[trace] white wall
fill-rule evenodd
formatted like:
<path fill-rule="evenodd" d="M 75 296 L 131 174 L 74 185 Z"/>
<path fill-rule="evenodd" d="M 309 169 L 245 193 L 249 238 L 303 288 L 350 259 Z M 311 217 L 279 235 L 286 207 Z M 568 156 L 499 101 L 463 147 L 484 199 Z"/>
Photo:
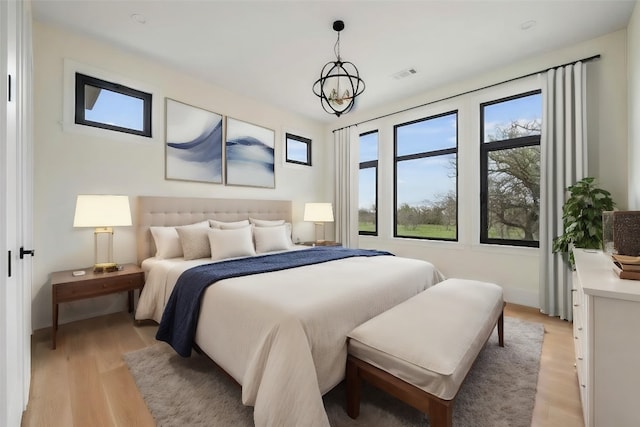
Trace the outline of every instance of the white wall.
<path fill-rule="evenodd" d="M 626 30 L 517 63 L 462 82 L 455 82 L 372 111 L 355 111 L 338 119 L 328 127 L 282 111 L 189 77 L 179 71 L 104 44 L 41 23 L 34 23 L 34 51 L 35 51 L 35 218 L 34 218 L 36 258 L 34 259 L 33 329 L 51 325 L 49 272 L 91 265 L 93 263 L 92 230 L 72 228 L 76 194 L 174 195 L 199 197 L 294 199 L 294 232 L 303 240 L 313 238 L 313 226 L 301 222 L 304 201 L 330 201 L 333 196 L 333 129 L 523 75 L 584 57 L 600 54 L 602 59 L 589 65 L 589 105 L 590 174 L 597 176 L 602 186 L 612 192 L 619 208 L 640 208 L 639 172 L 632 167 L 640 161 L 640 126 L 631 119 L 640 110 L 637 7 L 630 25 L 629 72 L 631 90 L 627 128 L 627 61 Z M 117 138 L 62 131 L 63 63 L 65 58 L 152 87 L 155 99 L 164 99 L 164 96 L 225 115 L 252 122 L 276 130 L 276 190 L 225 186 L 164 180 L 164 128 L 155 131 L 152 142 L 128 142 Z M 495 281 L 505 288 L 506 299 L 525 305 L 538 306 L 538 256 L 534 248 L 489 247 L 477 244 L 477 238 L 455 244 L 391 238 L 392 207 L 388 207 L 384 224 L 381 221 L 380 228 L 387 227 L 387 232 L 378 238 L 361 238 L 361 246 L 387 249 L 402 256 L 432 260 L 446 275 Z M 284 130 L 297 131 L 313 139 L 314 168 L 284 166 L 280 163 Z M 124 296 L 109 297 L 63 304 L 60 323 L 124 309 Z M 132 229 L 118 228 L 115 235 L 116 262 L 135 262 L 135 237 Z M 636 149 L 629 149 L 635 157 L 627 162 L 627 129 Z M 461 224 L 461 233 L 469 236 L 475 224 Z M 388 166 L 382 179 L 392 180 L 392 166 Z M 380 140 L 389 147 L 393 140 L 388 137 Z"/>
<path fill-rule="evenodd" d="M 332 182 L 324 182 L 327 175 L 324 127 L 317 123 L 254 101 L 188 76 L 177 70 L 99 42 L 37 22 L 34 26 L 35 94 L 35 201 L 34 234 L 35 246 L 33 293 L 33 329 L 51 325 L 51 300 L 48 276 L 53 271 L 86 267 L 93 264 L 93 231 L 89 229 L 76 229 L 72 227 L 76 195 L 81 194 L 123 194 L 131 196 L 133 214 L 135 219 L 135 195 L 150 195 L 237 198 L 285 199 L 294 201 L 294 237 L 309 241 L 314 235 L 313 225 L 302 221 L 304 201 L 330 201 L 333 193 Z M 272 129 L 276 131 L 276 189 L 261 189 L 164 180 L 164 101 L 165 97 Z M 136 141 L 108 132 L 80 132 L 63 130 L 63 73 L 65 58 L 86 66 L 134 82 L 151 89 L 159 107 L 154 110 L 154 135 L 152 140 Z M 123 294 L 63 304 L 60 311 L 60 323 L 122 310 L 125 306 Z M 313 167 L 282 164 L 284 131 L 294 131 L 313 140 Z M 115 229 L 114 246 L 115 262 L 136 262 L 136 247 L 133 227 Z"/>
<path fill-rule="evenodd" d="M 335 121 L 327 130 L 327 138 L 334 129 L 497 83 L 576 60 L 600 54 L 602 59 L 588 64 L 588 109 L 589 175 L 596 176 L 601 186 L 611 191 L 620 209 L 625 209 L 627 204 L 627 138 L 626 31 L 622 30 L 602 37 L 502 68 L 466 81 L 453 83 L 373 111 L 354 112 Z M 381 189 L 379 196 L 379 221 L 380 235 L 376 237 L 361 236 L 359 246 L 386 249 L 398 255 L 428 260 L 434 263 L 446 275 L 492 281 L 502 285 L 505 290 L 505 298 L 509 301 L 531 306 L 538 306 L 538 249 L 484 245 L 478 244 L 479 216 L 460 215 L 459 243 L 435 242 L 393 238 L 392 190 Z M 357 126 L 359 134 L 376 126 L 380 131 L 380 161 L 384 162 L 382 153 L 387 152 L 387 164 L 380 164 L 379 189 L 385 182 L 388 188 L 393 181 L 392 151 L 393 139 L 391 126 L 395 123 L 402 123 L 408 114 L 418 114 L 413 111 Z M 477 211 L 478 189 L 466 184 L 459 189 L 459 209 Z M 459 128 L 460 144 L 475 144 L 477 129 Z M 420 111 L 427 113 L 432 107 L 424 107 Z M 461 102 L 470 102 L 471 95 Z"/>
<path fill-rule="evenodd" d="M 629 148 L 628 158 L 629 176 L 628 180 L 629 184 L 628 207 L 631 210 L 640 210 L 640 2 L 636 1 L 635 7 L 627 29 L 628 44 L 627 48 L 628 56 L 628 110 Z"/>

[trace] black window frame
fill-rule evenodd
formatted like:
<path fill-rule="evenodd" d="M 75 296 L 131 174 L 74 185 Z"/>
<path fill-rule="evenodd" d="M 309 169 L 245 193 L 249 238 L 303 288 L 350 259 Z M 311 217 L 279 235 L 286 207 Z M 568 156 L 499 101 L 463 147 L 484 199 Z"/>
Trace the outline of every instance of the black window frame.
<path fill-rule="evenodd" d="M 487 244 L 510 246 L 530 247 L 539 248 L 539 241 L 490 238 L 488 236 L 488 160 L 490 152 L 504 150 L 534 146 L 541 146 L 541 135 L 532 135 L 497 141 L 485 142 L 485 132 L 484 107 L 534 95 L 541 94 L 542 91 L 538 89 L 486 102 L 480 104 L 480 243 Z"/>
<path fill-rule="evenodd" d="M 455 109 L 449 111 L 410 121 L 394 125 L 394 203 L 393 226 L 393 237 L 398 238 L 419 239 L 423 240 L 455 242 L 459 241 L 459 200 L 458 196 L 459 190 L 458 161 L 459 135 L 459 110 Z M 412 160 L 422 158 L 434 157 L 450 154 L 455 154 L 456 158 L 456 169 L 455 173 L 456 179 L 456 184 L 455 188 L 456 194 L 456 217 L 455 238 L 444 238 L 398 235 L 398 203 L 397 172 L 398 162 L 405 160 Z M 455 147 L 447 149 L 441 149 L 406 155 L 398 156 L 398 147 L 397 134 L 400 127 L 455 114 L 456 124 L 456 142 Z"/>
<path fill-rule="evenodd" d="M 312 140 L 301 136 L 290 133 L 285 133 L 285 162 L 295 164 L 307 166 L 312 166 Z M 307 161 L 303 162 L 295 160 L 289 158 L 289 147 L 288 142 L 290 139 L 299 142 L 306 144 L 307 157 Z"/>
<path fill-rule="evenodd" d="M 120 132 L 152 138 L 152 94 L 137 90 L 129 87 L 76 72 L 75 75 L 75 123 L 77 124 Z M 85 114 L 85 85 L 89 85 L 98 88 L 107 90 L 131 97 L 137 98 L 143 100 L 143 129 L 140 130 L 118 126 L 86 119 Z"/>
<path fill-rule="evenodd" d="M 372 160 L 359 163 L 359 170 L 373 168 L 375 172 L 375 204 L 376 208 L 375 213 L 375 219 L 374 223 L 375 231 L 362 231 L 358 228 L 358 234 L 361 235 L 374 236 L 378 236 L 378 206 L 378 192 L 379 178 L 378 173 L 379 151 L 379 138 L 378 140 L 378 155 L 376 160 Z M 379 130 L 375 129 L 361 134 L 360 133 L 359 138 L 368 135 L 375 133 L 379 134 Z"/>

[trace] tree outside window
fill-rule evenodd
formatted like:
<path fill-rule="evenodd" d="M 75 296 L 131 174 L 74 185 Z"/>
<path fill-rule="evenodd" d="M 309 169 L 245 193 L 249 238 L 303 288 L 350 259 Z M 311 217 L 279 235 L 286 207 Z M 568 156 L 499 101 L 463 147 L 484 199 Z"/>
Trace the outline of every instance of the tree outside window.
<path fill-rule="evenodd" d="M 542 117 L 542 97 L 540 91 L 536 91 L 481 104 L 481 229 L 480 242 L 485 243 L 537 247 L 539 243 L 540 185 L 540 142 Z"/>

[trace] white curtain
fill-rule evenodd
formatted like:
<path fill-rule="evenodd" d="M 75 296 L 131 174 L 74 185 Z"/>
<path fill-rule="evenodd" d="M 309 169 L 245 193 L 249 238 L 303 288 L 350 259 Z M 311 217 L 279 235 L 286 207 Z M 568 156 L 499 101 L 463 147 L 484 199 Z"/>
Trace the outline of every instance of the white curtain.
<path fill-rule="evenodd" d="M 358 248 L 358 195 L 359 145 L 355 125 L 334 132 L 335 174 L 335 228 L 336 240 L 342 243 L 343 247 Z"/>
<path fill-rule="evenodd" d="M 543 76 L 543 107 L 541 145 L 541 175 L 540 260 L 540 307 L 542 312 L 552 316 L 558 316 L 562 319 L 572 320 L 572 272 L 561 254 L 552 253 L 553 239 L 563 233 L 562 208 L 565 200 L 567 187 L 587 176 L 586 94 L 586 65 L 580 62 L 571 65 L 549 70 Z"/>

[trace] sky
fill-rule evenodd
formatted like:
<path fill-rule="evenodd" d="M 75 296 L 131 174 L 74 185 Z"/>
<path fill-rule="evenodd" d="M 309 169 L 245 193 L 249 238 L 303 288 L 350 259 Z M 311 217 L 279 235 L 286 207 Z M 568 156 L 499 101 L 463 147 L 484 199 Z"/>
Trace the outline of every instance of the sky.
<path fill-rule="evenodd" d="M 85 109 L 85 119 L 91 121 L 113 125 L 126 128 L 134 129 L 139 131 L 143 131 L 143 108 L 144 100 L 104 89 L 101 89 L 98 98 L 91 110 Z"/>
<path fill-rule="evenodd" d="M 398 193 L 398 205 L 405 203 L 413 206 L 426 204 L 437 200 L 449 192 L 456 190 L 455 167 L 455 153 L 447 155 L 400 161 L 397 167 Z M 397 140 L 397 155 L 401 156 L 456 147 L 457 135 L 456 112 L 445 115 L 402 126 L 396 128 Z M 534 120 L 541 120 L 542 113 L 541 94 L 534 95 L 489 105 L 485 107 L 485 136 L 494 133 L 497 126 L 505 127 L 514 121 L 525 123 Z M 375 177 L 371 170 L 360 172 L 359 188 L 359 208 L 370 208 L 375 202 Z M 377 143 L 387 143 L 378 140 L 378 133 L 371 133 L 360 137 L 360 162 L 377 158 Z M 464 143 L 458 140 L 458 145 Z"/>

